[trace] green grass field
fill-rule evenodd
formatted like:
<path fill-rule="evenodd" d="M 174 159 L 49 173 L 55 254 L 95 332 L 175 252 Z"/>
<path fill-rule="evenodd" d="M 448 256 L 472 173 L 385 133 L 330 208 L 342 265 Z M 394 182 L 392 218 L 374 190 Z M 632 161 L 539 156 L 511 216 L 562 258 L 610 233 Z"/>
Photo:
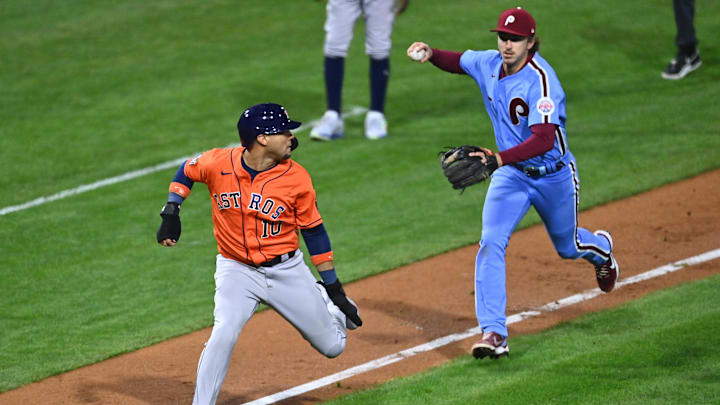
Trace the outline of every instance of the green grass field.
<path fill-rule="evenodd" d="M 311 121 L 324 112 L 322 57 L 324 2 L 275 0 L 239 3 L 228 0 L 128 2 L 7 0 L 0 5 L 0 157 L 7 174 L 0 180 L 0 209 L 237 141 L 235 126 L 238 115 L 248 105 L 270 101 L 285 104 L 294 120 Z M 205 186 L 198 184 L 183 209 L 183 237 L 175 249 L 160 249 L 154 237 L 174 168 L 0 217 L 0 392 L 211 325 L 215 247 Z M 513 1 L 414 2 L 395 23 L 387 112 L 391 137 L 372 143 L 362 137 L 362 115 L 346 120 L 346 138 L 330 143 L 309 143 L 306 132 L 299 134 L 301 145 L 294 155 L 312 174 L 322 213 L 333 244 L 339 276 L 346 283 L 478 241 L 480 235 L 480 215 L 486 184 L 460 194 L 452 191 L 438 168 L 436 153 L 442 146 L 465 143 L 494 146 L 494 138 L 474 81 L 407 60 L 404 49 L 418 39 L 448 50 L 495 48 L 496 41 L 489 31 L 501 10 L 516 5 Z M 675 52 L 672 7 L 666 0 L 585 2 L 562 0 L 550 4 L 530 3 L 525 7 L 537 18 L 542 53 L 557 71 L 567 95 L 569 144 L 580 166 L 582 209 L 598 205 L 720 167 L 720 117 L 714 104 L 720 92 L 720 50 L 710 35 L 720 30 L 720 4 L 699 1 L 696 22 L 704 66 L 679 82 L 661 80 L 659 75 Z M 343 106 L 368 106 L 367 62 L 362 41 L 364 25 L 359 22 L 346 67 Z M 530 214 L 520 226 L 538 223 L 537 215 Z"/>

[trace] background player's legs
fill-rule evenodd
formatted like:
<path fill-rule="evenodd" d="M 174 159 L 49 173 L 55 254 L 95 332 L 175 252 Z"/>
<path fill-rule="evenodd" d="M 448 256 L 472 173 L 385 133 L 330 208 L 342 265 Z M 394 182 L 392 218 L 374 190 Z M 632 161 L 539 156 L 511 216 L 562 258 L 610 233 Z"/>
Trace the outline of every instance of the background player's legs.
<path fill-rule="evenodd" d="M 344 74 L 344 63 L 353 35 L 354 24 L 362 12 L 359 0 L 330 0 L 327 5 L 326 10 L 327 15 L 324 27 L 326 33 L 324 47 L 324 72 L 328 110 L 332 110 L 341 113 L 341 97 Z"/>
<path fill-rule="evenodd" d="M 377 59 L 370 57 L 369 78 L 370 76 L 370 96 L 371 100 L 370 107 L 370 111 L 377 111 L 384 114 L 384 108 L 390 72 L 390 63 L 389 58 Z"/>
<path fill-rule="evenodd" d="M 324 73 L 326 96 L 326 107 L 328 111 L 334 111 L 341 115 L 342 101 L 342 88 L 344 77 L 344 63 L 345 59 L 341 57 L 335 57 L 325 56 L 324 65 Z"/>
<path fill-rule="evenodd" d="M 314 348 L 324 355 L 331 358 L 340 355 L 345 347 L 347 333 L 345 327 L 345 318 L 338 309 L 338 317 L 331 314 L 325 301 L 310 270 L 304 263 L 302 253 L 298 252 L 294 258 L 266 270 L 268 296 L 266 302 L 293 325 Z"/>
<path fill-rule="evenodd" d="M 597 266 L 603 264 L 608 260 L 610 252 L 609 242 L 605 237 L 598 235 L 578 226 L 579 188 L 579 179 L 577 175 L 576 166 L 573 161 L 564 169 L 552 175 L 546 176 L 533 181 L 536 186 L 531 189 L 531 201 L 544 223 L 548 233 L 558 254 L 562 257 L 568 259 L 582 258 Z"/>
<path fill-rule="evenodd" d="M 384 108 L 390 73 L 390 62 L 389 58 L 391 47 L 391 35 L 395 15 L 393 10 L 394 0 L 376 0 L 374 1 L 363 1 L 366 25 L 365 34 L 365 49 L 369 59 L 370 107 L 365 123 L 366 137 L 373 139 L 384 138 L 387 134 L 387 124 L 384 114 Z"/>
<path fill-rule="evenodd" d="M 261 291 L 262 274 L 257 273 L 238 263 L 218 255 L 216 263 L 215 281 L 216 285 L 215 298 L 214 323 L 210 338 L 206 343 L 198 364 L 197 377 L 193 405 L 214 404 L 226 375 L 231 354 L 240 332 L 255 310 L 258 304 L 257 292 Z"/>
<path fill-rule="evenodd" d="M 353 30 L 355 22 L 362 12 L 360 5 L 360 0 L 329 0 L 326 9 L 327 16 L 324 28 L 326 33 L 324 47 L 324 73 L 327 109 L 320 121 L 311 129 L 310 138 L 315 140 L 328 141 L 342 137 L 344 133 L 344 124 L 341 113 L 342 103 L 342 90 L 344 75 L 344 63 L 353 35 Z"/>
<path fill-rule="evenodd" d="M 366 38 L 365 47 L 366 53 L 370 58 L 370 80 L 371 100 L 370 109 L 375 111 L 384 112 L 384 107 L 387 87 L 390 71 L 389 57 L 392 43 L 391 42 L 392 27 L 394 21 L 393 0 L 377 0 L 375 1 L 364 1 L 364 5 L 366 18 Z"/>
<path fill-rule="evenodd" d="M 698 41 L 695 34 L 694 21 L 695 8 L 694 4 L 694 0 L 673 0 L 674 14 L 677 29 L 676 42 L 679 50 L 685 55 L 692 55 L 696 50 Z"/>
<path fill-rule="evenodd" d="M 518 179 L 521 174 L 517 169 L 507 166 L 499 169 L 493 174 L 485 200 L 482 217 L 482 237 L 475 264 L 475 290 L 476 314 L 478 321 L 484 332 L 495 332 L 505 337 L 509 336 L 506 323 L 506 281 L 505 255 L 510 236 L 517 225 L 527 212 L 530 203 L 528 198 L 526 186 L 522 178 Z"/>
<path fill-rule="evenodd" d="M 395 15 L 393 8 L 395 3 L 391 0 L 365 0 L 363 3 L 366 24 L 365 35 L 366 35 L 365 48 L 366 54 L 375 59 L 379 60 L 388 58 L 390 54 L 392 29 Z"/>
<path fill-rule="evenodd" d="M 677 47 L 677 51 L 676 55 L 662 74 L 663 78 L 672 80 L 681 79 L 701 66 L 702 62 L 699 54 L 698 43 L 695 31 L 694 22 L 695 9 L 694 0 L 673 0 L 674 14 L 677 30 L 675 40 Z"/>

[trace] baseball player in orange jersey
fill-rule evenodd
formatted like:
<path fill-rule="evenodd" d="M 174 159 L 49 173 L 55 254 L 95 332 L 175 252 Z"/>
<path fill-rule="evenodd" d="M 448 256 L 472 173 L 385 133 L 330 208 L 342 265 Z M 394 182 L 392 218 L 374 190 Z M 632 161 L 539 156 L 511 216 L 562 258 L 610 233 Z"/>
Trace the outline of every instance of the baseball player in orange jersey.
<path fill-rule="evenodd" d="M 282 105 L 268 103 L 252 106 L 243 112 L 237 125 L 243 147 L 211 150 L 181 164 L 170 186 L 169 198 L 161 213 L 162 222 L 157 233 L 158 244 L 170 247 L 177 243 L 181 230 L 179 212 L 182 203 L 188 196 L 195 181 L 207 184 L 212 204 L 214 233 L 219 253 L 216 260 L 214 326 L 199 361 L 193 405 L 214 404 L 226 374 L 231 354 L 240 332 L 261 301 L 266 303 L 288 320 L 317 351 L 330 358 L 340 355 L 345 347 L 347 330 L 363 325 L 355 303 L 347 297 L 335 272 L 330 241 L 316 203 L 316 195 L 308 172 L 289 157 L 298 144 L 291 131 L 300 126 L 300 122 L 291 120 Z M 299 246 L 298 229 L 303 237 L 312 261 L 323 281 L 317 282 L 303 259 Z"/>

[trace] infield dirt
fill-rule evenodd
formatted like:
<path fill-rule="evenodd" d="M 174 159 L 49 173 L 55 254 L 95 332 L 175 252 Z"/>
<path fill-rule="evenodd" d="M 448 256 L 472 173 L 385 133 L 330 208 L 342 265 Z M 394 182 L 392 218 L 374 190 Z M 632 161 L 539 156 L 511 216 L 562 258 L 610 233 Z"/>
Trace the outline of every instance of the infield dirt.
<path fill-rule="evenodd" d="M 464 331 L 475 326 L 473 290 L 474 262 L 477 246 L 472 245 L 347 285 L 345 290 L 358 302 L 365 325 L 349 333 L 347 349 L 338 359 L 328 360 L 313 350 L 288 323 L 272 310 L 256 314 L 241 333 L 217 404 L 239 404 L 284 390 L 453 333 Z M 715 171 L 580 213 L 580 225 L 591 230 L 602 228 L 612 232 L 622 279 L 720 247 L 720 169 Z M 191 402 L 198 359 L 211 330 L 205 329 L 131 353 L 43 380 L 0 395 L 1 404 L 174 404 Z M 541 224 L 513 234 L 508 250 L 508 314 L 517 313 L 596 287 L 593 268 L 584 261 L 561 260 L 556 254 Z M 536 332 L 586 313 L 611 308 L 655 290 L 720 273 L 720 260 L 716 259 L 664 276 L 624 287 L 582 303 L 516 323 L 510 327 L 510 337 Z M 473 337 L 281 402 L 285 404 L 311 404 L 374 385 L 398 376 L 416 373 L 469 352 Z"/>

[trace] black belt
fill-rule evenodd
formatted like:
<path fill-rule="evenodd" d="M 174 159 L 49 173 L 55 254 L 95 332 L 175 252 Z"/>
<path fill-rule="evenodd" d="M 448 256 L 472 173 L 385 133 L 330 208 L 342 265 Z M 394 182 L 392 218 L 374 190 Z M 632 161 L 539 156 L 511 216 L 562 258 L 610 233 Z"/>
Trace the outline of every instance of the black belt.
<path fill-rule="evenodd" d="M 558 161 L 555 165 L 550 167 L 546 166 L 537 167 L 531 166 L 523 166 L 515 164 L 512 164 L 512 166 L 525 173 L 528 177 L 533 178 L 538 178 L 548 174 L 556 172 L 563 168 L 565 165 L 562 161 Z"/>
<path fill-rule="evenodd" d="M 271 267 L 276 265 L 282 262 L 286 261 L 295 256 L 296 251 L 292 251 L 285 254 L 280 255 L 270 260 L 260 264 L 256 267 Z"/>

